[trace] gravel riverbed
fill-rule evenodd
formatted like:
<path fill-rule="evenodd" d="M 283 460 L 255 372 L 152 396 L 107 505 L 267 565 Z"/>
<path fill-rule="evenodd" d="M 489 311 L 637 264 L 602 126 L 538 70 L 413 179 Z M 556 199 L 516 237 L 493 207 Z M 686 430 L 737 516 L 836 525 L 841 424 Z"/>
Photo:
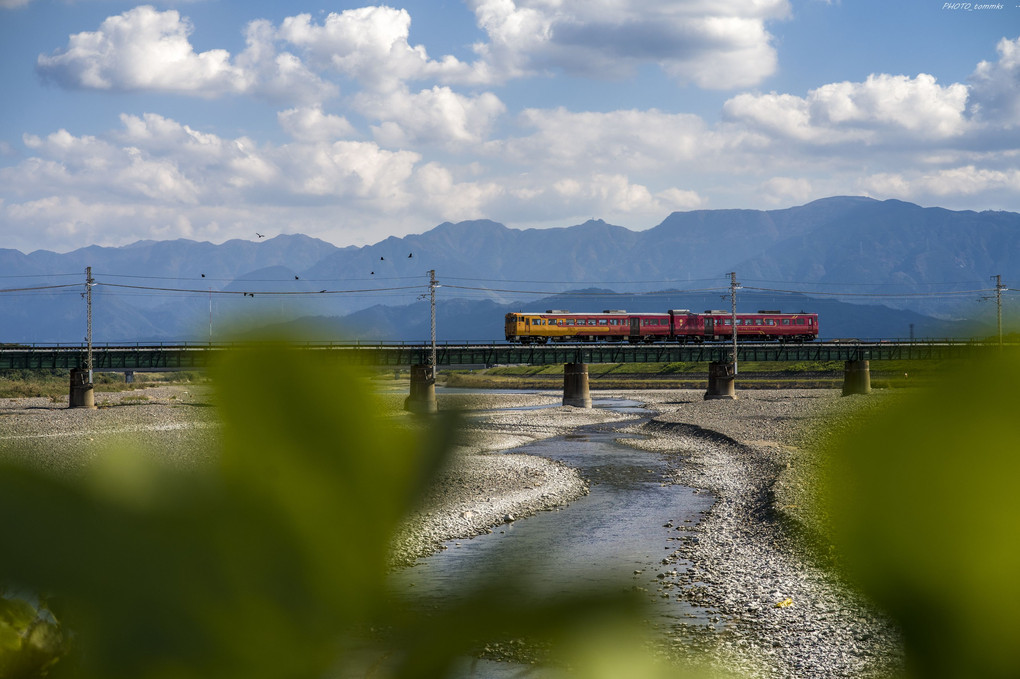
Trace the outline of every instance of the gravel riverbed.
<path fill-rule="evenodd" d="M 623 430 L 646 436 L 622 442 L 666 455 L 673 465 L 675 482 L 713 494 L 717 502 L 697 525 L 668 521 L 661 528 L 675 539 L 676 549 L 663 558 L 663 590 L 713 612 L 716 631 L 679 627 L 671 632 L 677 656 L 693 641 L 720 669 L 747 677 L 865 677 L 897 672 L 902 664 L 901 642 L 895 629 L 833 576 L 804 557 L 802 534 L 819 529 L 819 518 L 809 509 L 816 464 L 812 435 L 816 423 L 844 417 L 884 396 L 842 398 L 833 390 L 743 391 L 735 401 L 703 401 L 701 391 L 592 392 L 595 398 L 628 398 L 642 403 L 656 413 L 649 421 Z M 394 544 L 394 564 L 405 564 L 440 548 L 444 541 L 469 538 L 539 511 L 560 507 L 587 492 L 586 482 L 572 469 L 539 457 L 501 453 L 543 438 L 566 434 L 578 426 L 620 422 L 634 417 L 605 410 L 562 407 L 558 391 L 521 394 L 440 395 L 440 407 L 464 409 L 464 434 L 453 461 Z M 126 442 L 180 464 L 200 464 L 216 452 L 219 431 L 207 392 L 201 388 L 162 387 L 96 396 L 98 411 L 72 410 L 48 399 L 0 399 L 0 456 L 16 453 L 53 470 L 73 472 L 112 444 Z M 394 408 L 396 421 L 413 422 Z"/>
<path fill-rule="evenodd" d="M 741 392 L 735 401 L 705 401 L 700 390 L 644 396 L 659 414 L 634 430 L 650 436 L 627 443 L 675 457 L 675 482 L 712 493 L 718 499 L 712 510 L 693 528 L 681 524 L 665 527 L 677 533 L 679 546 L 662 563 L 668 582 L 687 600 L 717 613 L 717 632 L 705 636 L 692 629 L 678 630 L 677 641 L 695 641 L 719 668 L 747 677 L 775 678 L 876 677 L 902 673 L 902 641 L 895 627 L 829 571 L 814 565 L 806 555 L 805 535 L 818 535 L 825 523 L 811 508 L 818 467 L 817 448 L 819 427 L 845 418 L 860 409 L 874 407 L 883 394 L 844 398 L 835 390 L 765 390 Z"/>

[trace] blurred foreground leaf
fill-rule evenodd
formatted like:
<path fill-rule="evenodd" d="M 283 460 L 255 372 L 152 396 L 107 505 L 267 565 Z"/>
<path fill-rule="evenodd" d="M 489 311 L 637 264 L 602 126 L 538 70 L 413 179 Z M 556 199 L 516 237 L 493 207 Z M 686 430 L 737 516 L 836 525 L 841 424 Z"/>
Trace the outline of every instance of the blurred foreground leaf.
<path fill-rule="evenodd" d="M 223 422 L 222 449 L 214 464 L 191 471 L 166 467 L 135 450 L 109 451 L 80 478 L 52 477 L 38 470 L 8 464 L 0 469 L 0 511 L 5 528 L 0 550 L 0 582 L 11 582 L 55 598 L 57 616 L 74 634 L 75 653 L 56 665 L 67 676 L 102 679 L 230 678 L 364 676 L 436 677 L 449 675 L 462 657 L 487 641 L 526 637 L 572 649 L 563 662 L 610 665 L 645 649 L 606 643 L 585 646 L 576 632 L 604 619 L 637 634 L 640 611 L 622 591 L 568 594 L 537 599 L 506 573 L 434 611 L 417 610 L 388 585 L 390 539 L 446 460 L 455 431 L 449 418 L 433 418 L 429 426 L 407 426 L 407 416 L 387 415 L 359 376 L 309 352 L 278 345 L 265 345 L 225 356 L 214 375 Z M 664 672 L 664 667 L 648 661 L 632 665 L 632 676 Z M 9 634 L 0 629 L 0 643 L 11 643 Z"/>
<path fill-rule="evenodd" d="M 1015 353 L 992 355 L 981 361 L 949 364 L 933 386 L 899 397 L 891 406 L 862 421 L 829 450 L 828 501 L 838 547 L 850 571 L 866 592 L 898 621 L 904 633 L 910 669 L 919 677 L 1020 677 L 1020 492 L 1020 427 L 1017 423 L 1020 362 Z"/>

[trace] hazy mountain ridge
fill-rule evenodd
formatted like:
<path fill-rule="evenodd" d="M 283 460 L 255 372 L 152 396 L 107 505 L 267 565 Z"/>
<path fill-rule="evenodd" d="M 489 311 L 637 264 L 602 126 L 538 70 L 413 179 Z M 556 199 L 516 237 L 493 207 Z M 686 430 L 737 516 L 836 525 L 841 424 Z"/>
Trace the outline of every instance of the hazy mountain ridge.
<path fill-rule="evenodd" d="M 217 244 L 187 240 L 141 241 L 122 247 L 92 246 L 68 253 L 0 251 L 0 263 L 8 288 L 74 283 L 88 265 L 102 285 L 94 288 L 96 341 L 208 338 L 210 321 L 220 326 L 227 315 L 248 314 L 250 322 L 288 321 L 298 317 L 340 317 L 378 306 L 403 307 L 425 288 L 429 268 L 447 288 L 439 291 L 446 307 L 458 296 L 472 298 L 461 311 L 471 316 L 486 295 L 498 308 L 541 296 L 462 290 L 457 288 L 517 289 L 530 280 L 528 289 L 550 292 L 596 286 L 623 292 L 725 286 L 725 273 L 735 271 L 746 286 L 851 293 L 846 300 L 872 303 L 880 300 L 852 294 L 944 291 L 953 282 L 961 289 L 992 288 L 991 275 L 1001 274 L 1005 283 L 1020 281 L 1020 213 L 955 211 L 859 197 L 835 197 L 781 210 L 702 210 L 673 213 L 653 228 L 637 232 L 596 219 L 571 227 L 516 230 L 490 220 L 446 222 L 422 234 L 389 238 L 365 247 L 339 247 L 304 235 L 287 235 Z M 7 293 L 0 295 L 0 312 L 5 320 L 0 341 L 80 341 L 84 328 L 83 286 L 47 293 Z M 959 298 L 890 298 L 883 303 L 945 316 L 963 316 L 990 310 L 972 295 Z M 272 296 L 267 292 L 317 293 L 322 290 L 364 290 L 355 294 Z M 119 287 L 124 285 L 180 290 L 173 292 Z M 262 296 L 218 295 L 219 291 L 246 292 Z M 376 312 L 381 328 L 390 314 Z M 742 306 L 751 301 L 747 289 L 740 296 Z"/>

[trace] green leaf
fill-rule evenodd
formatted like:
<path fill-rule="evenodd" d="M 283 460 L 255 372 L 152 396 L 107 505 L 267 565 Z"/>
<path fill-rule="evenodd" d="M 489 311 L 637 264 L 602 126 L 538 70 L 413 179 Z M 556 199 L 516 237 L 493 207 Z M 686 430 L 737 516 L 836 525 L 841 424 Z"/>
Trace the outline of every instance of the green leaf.
<path fill-rule="evenodd" d="M 456 433 L 454 418 L 444 416 L 423 420 L 385 411 L 361 374 L 340 365 L 327 353 L 268 343 L 226 354 L 213 370 L 217 406 L 222 417 L 221 449 L 209 465 L 186 469 L 168 466 L 131 447 L 104 452 L 82 476 L 53 476 L 43 470 L 7 463 L 0 468 L 0 511 L 6 530 L 0 546 L 0 580 L 59 597 L 61 622 L 74 633 L 76 653 L 72 660 L 55 651 L 49 657 L 78 679 L 261 678 L 330 676 L 338 669 L 404 677 L 448 677 L 461 659 L 488 641 L 525 638 L 570 649 L 569 658 L 620 658 L 618 647 L 603 643 L 583 654 L 580 632 L 625 627 L 642 639 L 641 613 L 633 599 L 618 592 L 572 592 L 550 597 L 527 590 L 527 563 L 521 561 L 478 589 L 467 589 L 437 609 L 423 610 L 392 589 L 388 576 L 392 538 L 448 459 Z M 0 645 L 15 643 L 11 633 L 0 628 Z M 31 613 L 15 607 L 19 621 Z"/>
<path fill-rule="evenodd" d="M 835 528 L 834 537 L 848 567 L 863 589 L 900 623 L 907 643 L 908 659 L 919 677 L 1007 677 L 1020 675 L 1020 656 L 1016 651 L 1020 630 L 1020 496 L 1016 487 L 1020 472 L 1020 430 L 1016 425 L 1020 363 L 1015 353 L 996 353 L 978 361 L 946 365 L 935 384 L 900 396 L 876 414 L 861 421 L 829 450 L 828 504 Z"/>

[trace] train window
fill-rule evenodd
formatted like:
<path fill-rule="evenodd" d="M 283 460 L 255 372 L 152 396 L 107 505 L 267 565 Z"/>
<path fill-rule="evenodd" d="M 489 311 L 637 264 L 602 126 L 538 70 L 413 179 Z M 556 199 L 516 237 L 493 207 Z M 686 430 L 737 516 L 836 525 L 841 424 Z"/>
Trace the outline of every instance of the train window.
<path fill-rule="evenodd" d="M 727 326 L 733 325 L 730 319 L 726 319 L 728 320 L 723 321 L 723 324 Z"/>
<path fill-rule="evenodd" d="M 796 324 L 799 325 L 804 325 L 806 324 L 806 320 L 803 318 L 800 318 L 796 319 Z"/>
<path fill-rule="evenodd" d="M 599 319 L 598 321 L 598 325 L 604 326 L 608 325 L 608 323 L 607 319 Z"/>
<path fill-rule="evenodd" d="M 596 325 L 596 320 L 594 319 L 587 319 L 587 325 L 592 326 Z"/>
<path fill-rule="evenodd" d="M 773 326 L 776 324 L 774 319 L 765 319 L 765 325 Z"/>
<path fill-rule="evenodd" d="M 782 325 L 790 325 L 790 319 L 782 319 Z"/>
<path fill-rule="evenodd" d="M 615 326 L 619 325 L 619 321 L 616 319 L 611 319 L 609 322 L 610 325 Z"/>
<path fill-rule="evenodd" d="M 567 319 L 566 321 L 566 325 L 569 326 L 573 326 L 576 324 L 575 323 L 574 319 Z"/>
<path fill-rule="evenodd" d="M 754 325 L 758 326 L 763 325 L 763 323 L 762 319 L 754 319 Z"/>

